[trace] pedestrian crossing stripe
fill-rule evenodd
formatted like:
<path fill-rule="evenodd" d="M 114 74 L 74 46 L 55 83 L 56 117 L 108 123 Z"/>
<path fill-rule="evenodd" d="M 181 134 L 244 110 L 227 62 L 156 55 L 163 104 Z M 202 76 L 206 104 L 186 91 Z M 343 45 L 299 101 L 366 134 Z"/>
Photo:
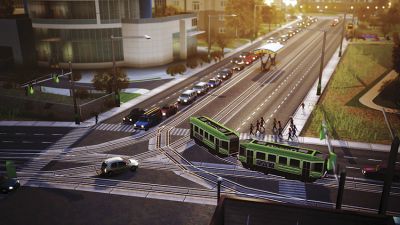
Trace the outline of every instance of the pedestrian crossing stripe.
<path fill-rule="evenodd" d="M 178 128 L 174 128 L 170 131 L 170 135 L 182 136 L 186 136 L 190 134 L 190 129 Z"/>
<path fill-rule="evenodd" d="M 119 124 L 108 124 L 105 123 L 101 124 L 94 129 L 99 130 L 108 131 L 123 132 L 135 132 L 133 125 Z"/>

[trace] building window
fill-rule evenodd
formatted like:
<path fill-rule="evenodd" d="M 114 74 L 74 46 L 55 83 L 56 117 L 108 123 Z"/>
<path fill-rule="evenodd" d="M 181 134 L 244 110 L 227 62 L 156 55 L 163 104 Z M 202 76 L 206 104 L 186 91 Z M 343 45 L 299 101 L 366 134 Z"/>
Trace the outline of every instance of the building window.
<path fill-rule="evenodd" d="M 193 3 L 193 11 L 199 11 L 200 9 L 200 5 L 199 1 L 193 1 L 192 5 Z"/>
<path fill-rule="evenodd" d="M 219 33 L 225 33 L 225 27 L 219 27 Z"/>
<path fill-rule="evenodd" d="M 179 0 L 175 0 L 177 1 L 174 1 L 174 5 L 177 6 L 179 6 Z"/>
<path fill-rule="evenodd" d="M 192 27 L 198 26 L 197 25 L 198 23 L 197 18 L 193 18 L 195 19 L 192 19 Z"/>
<path fill-rule="evenodd" d="M 220 2 L 220 6 L 222 7 L 225 7 L 225 1 L 223 0 Z"/>
<path fill-rule="evenodd" d="M 220 14 L 222 15 L 219 15 L 218 19 L 219 17 L 219 21 L 224 21 L 225 19 L 224 15 Z"/>

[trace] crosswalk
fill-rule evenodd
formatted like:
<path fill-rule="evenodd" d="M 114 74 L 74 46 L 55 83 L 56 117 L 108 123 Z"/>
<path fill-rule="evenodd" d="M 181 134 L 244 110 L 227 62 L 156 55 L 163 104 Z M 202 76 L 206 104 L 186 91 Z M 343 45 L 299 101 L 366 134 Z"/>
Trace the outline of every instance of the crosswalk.
<path fill-rule="evenodd" d="M 68 151 L 68 147 L 70 146 L 88 132 L 89 132 L 90 128 L 76 128 L 78 129 L 74 129 L 44 151 L 40 156 L 33 159 L 26 163 L 20 171 L 20 172 L 24 172 L 31 173 L 40 171 L 41 169 L 51 161 L 57 157 L 57 153 L 64 153 Z"/>
<path fill-rule="evenodd" d="M 135 130 L 133 125 L 121 124 L 110 124 L 105 123 L 101 124 L 94 129 L 99 130 L 110 131 L 123 132 L 133 132 L 137 131 Z"/>
<path fill-rule="evenodd" d="M 182 136 L 186 136 L 190 134 L 190 129 L 178 128 L 174 128 L 170 131 L 170 135 Z"/>
<path fill-rule="evenodd" d="M 302 199 L 306 199 L 307 195 L 306 190 L 305 183 L 300 181 L 288 180 L 279 180 L 279 193 L 281 194 L 290 196 Z"/>

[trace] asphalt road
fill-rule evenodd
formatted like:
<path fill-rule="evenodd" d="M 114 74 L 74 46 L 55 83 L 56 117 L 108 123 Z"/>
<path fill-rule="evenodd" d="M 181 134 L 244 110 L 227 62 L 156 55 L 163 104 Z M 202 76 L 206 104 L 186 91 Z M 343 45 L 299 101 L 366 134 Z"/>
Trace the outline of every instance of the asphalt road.
<path fill-rule="evenodd" d="M 107 225 L 111 224 L 116 225 L 142 225 L 146 224 L 157 225 L 164 225 L 168 224 L 179 225 L 208 225 L 216 207 L 204 205 L 162 200 L 139 198 L 107 194 L 56 189 L 34 188 L 23 187 L 0 201 L 0 211 L 1 223 L 5 225 L 18 225 L 22 224 L 39 225 L 55 225 L 88 224 Z"/>

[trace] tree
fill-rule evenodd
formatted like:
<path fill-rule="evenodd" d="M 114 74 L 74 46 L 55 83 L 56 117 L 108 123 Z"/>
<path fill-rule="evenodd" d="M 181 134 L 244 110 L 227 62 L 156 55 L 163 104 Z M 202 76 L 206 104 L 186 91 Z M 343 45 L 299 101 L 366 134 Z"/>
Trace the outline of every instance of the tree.
<path fill-rule="evenodd" d="M 164 12 L 164 16 L 171 16 L 175 15 L 179 13 L 179 10 L 175 7 L 170 5 L 166 7 Z"/>
<path fill-rule="evenodd" d="M 197 67 L 198 63 L 197 57 L 191 57 L 187 59 L 186 62 L 186 66 L 190 68 L 192 68 L 192 69 Z"/>
<path fill-rule="evenodd" d="M 396 31 L 393 35 L 393 37 L 394 45 L 392 54 L 393 66 L 395 68 L 393 68 L 398 74 L 399 80 L 400 78 L 400 44 L 399 35 Z"/>
<path fill-rule="evenodd" d="M 227 0 L 225 7 L 225 14 L 229 15 L 230 14 L 235 14 L 235 17 L 226 17 L 226 24 L 228 27 L 237 28 L 238 29 L 238 33 L 245 37 L 253 37 L 254 30 L 253 29 L 253 19 L 254 9 L 255 5 L 261 5 L 265 2 L 262 0 Z M 257 31 L 260 24 L 261 18 L 260 13 L 256 13 L 256 29 Z M 257 7 L 258 11 L 260 7 Z"/>
<path fill-rule="evenodd" d="M 275 17 L 276 11 L 276 9 L 270 6 L 267 6 L 262 8 L 262 21 L 267 24 L 269 25 L 269 33 L 271 30 L 271 24 L 272 24 Z"/>
<path fill-rule="evenodd" d="M 113 87 L 114 85 L 113 72 L 111 71 L 99 71 L 101 72 L 96 72 L 92 80 L 94 86 L 96 90 L 103 90 L 107 92 L 107 93 L 111 93 L 114 89 Z M 116 77 L 117 85 L 118 90 L 124 89 L 128 87 L 129 85 L 129 80 L 125 72 L 124 72 L 119 69 L 117 69 Z"/>
<path fill-rule="evenodd" d="M 219 33 L 216 38 L 216 44 L 221 48 L 222 54 L 223 56 L 224 54 L 224 50 L 226 46 L 227 48 L 227 46 L 231 40 L 232 39 L 230 35 L 226 35 L 225 33 Z"/>
<path fill-rule="evenodd" d="M 14 11 L 14 0 L 0 0 L 0 17 L 7 17 L 12 15 Z"/>

